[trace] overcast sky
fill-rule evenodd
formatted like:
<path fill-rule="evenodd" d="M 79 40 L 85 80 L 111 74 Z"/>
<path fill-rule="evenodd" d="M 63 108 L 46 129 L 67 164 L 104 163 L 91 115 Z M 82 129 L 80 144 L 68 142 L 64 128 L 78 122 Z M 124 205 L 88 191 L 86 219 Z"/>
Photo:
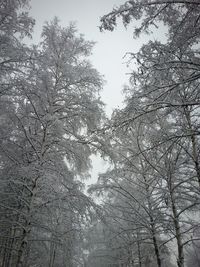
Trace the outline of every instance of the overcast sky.
<path fill-rule="evenodd" d="M 128 82 L 129 75 L 127 75 L 130 71 L 126 66 L 124 56 L 127 52 L 137 52 L 141 45 L 147 41 L 149 37 L 143 36 L 139 39 L 133 39 L 132 31 L 132 25 L 126 30 L 120 21 L 115 31 L 111 32 L 100 32 L 98 27 L 100 26 L 100 17 L 111 11 L 113 7 L 124 3 L 124 0 L 31 0 L 30 4 L 31 8 L 30 13 L 36 21 L 35 30 L 33 36 L 33 42 L 35 43 L 40 40 L 40 36 L 44 22 L 53 19 L 54 15 L 58 17 L 62 26 L 67 26 L 70 21 L 76 21 L 79 32 L 85 35 L 85 39 L 96 42 L 91 59 L 92 63 L 96 68 L 104 77 L 106 83 L 101 95 L 103 101 L 106 105 L 106 111 L 107 115 L 111 114 L 114 108 L 121 106 L 123 98 L 121 94 L 124 84 Z M 93 176 L 96 177 L 98 172 L 104 170 L 103 163 L 98 159 L 93 161 Z M 162 29 L 154 34 L 153 38 L 159 37 L 162 33 Z"/>

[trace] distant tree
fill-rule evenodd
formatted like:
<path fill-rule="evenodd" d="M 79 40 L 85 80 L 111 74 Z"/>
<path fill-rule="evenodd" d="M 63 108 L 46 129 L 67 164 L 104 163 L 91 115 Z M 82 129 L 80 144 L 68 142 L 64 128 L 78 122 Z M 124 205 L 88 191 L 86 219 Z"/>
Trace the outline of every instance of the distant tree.
<path fill-rule="evenodd" d="M 112 142 L 116 155 L 114 161 L 114 166 L 112 170 L 100 176 L 97 185 L 92 187 L 91 190 L 96 190 L 101 192 L 105 192 L 106 199 L 104 209 L 107 209 L 107 216 L 112 218 L 106 223 L 110 226 L 110 231 L 113 231 L 117 237 L 122 239 L 123 247 L 126 252 L 123 260 L 127 261 L 130 255 L 134 255 L 134 259 L 130 258 L 142 266 L 146 261 L 155 266 L 169 266 L 168 255 L 167 253 L 168 249 L 166 246 L 168 237 L 164 237 L 165 220 L 167 220 L 165 198 L 163 191 L 159 188 L 163 178 L 156 173 L 156 167 L 152 167 L 140 151 L 141 147 L 150 141 L 144 138 L 144 130 L 138 134 L 135 123 L 135 129 L 126 131 L 122 129 L 116 129 Z M 120 244 L 120 241 L 114 241 L 114 244 Z M 140 144 L 136 142 L 138 137 L 140 141 Z M 116 121 L 118 118 L 118 114 L 116 114 Z M 155 160 L 151 161 L 152 166 Z M 136 255 L 138 255 L 138 259 L 136 261 Z"/>

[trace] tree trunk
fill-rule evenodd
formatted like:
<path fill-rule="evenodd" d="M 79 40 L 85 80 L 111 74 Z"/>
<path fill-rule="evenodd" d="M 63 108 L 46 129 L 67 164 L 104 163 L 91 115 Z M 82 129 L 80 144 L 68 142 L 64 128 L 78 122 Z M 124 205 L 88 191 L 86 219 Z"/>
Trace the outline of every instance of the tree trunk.
<path fill-rule="evenodd" d="M 50 256 L 49 267 L 53 267 L 54 265 L 55 258 L 56 252 L 56 246 L 55 241 L 54 243 L 52 239 L 50 251 Z"/>
<path fill-rule="evenodd" d="M 176 205 L 174 198 L 174 195 L 172 190 L 170 191 L 171 203 L 173 216 L 173 220 L 174 224 L 176 241 L 177 241 L 178 255 L 177 263 L 178 267 L 184 267 L 184 254 L 182 241 L 182 237 L 180 228 L 180 224 L 177 210 Z"/>
<path fill-rule="evenodd" d="M 27 250 L 28 242 L 28 238 L 30 234 L 31 230 L 32 213 L 33 209 L 34 201 L 37 191 L 37 182 L 40 176 L 38 175 L 35 179 L 32 186 L 32 192 L 30 198 L 30 204 L 28 208 L 27 209 L 27 214 L 28 218 L 27 218 L 23 232 L 23 236 L 22 241 L 20 245 L 19 251 L 17 259 L 17 267 L 27 267 L 24 265 L 25 260 L 27 256 L 26 254 Z"/>
<path fill-rule="evenodd" d="M 199 186 L 199 190 L 200 188 L 200 165 L 198 155 L 197 143 L 196 136 L 194 132 L 195 132 L 192 126 L 191 117 L 191 112 L 187 109 L 189 108 L 185 107 L 185 114 L 188 125 L 188 128 L 191 135 L 190 135 L 192 146 L 192 154 L 195 167 L 197 178 Z"/>
<path fill-rule="evenodd" d="M 153 239 L 154 250 L 156 258 L 157 264 L 158 267 L 161 267 L 161 260 L 160 253 L 158 245 L 158 242 L 156 236 L 155 223 L 153 217 L 153 212 L 151 199 L 151 195 L 150 195 L 148 182 L 145 176 L 143 176 L 145 183 L 146 187 L 146 191 L 148 203 L 149 215 L 151 227 L 152 241 Z"/>
<path fill-rule="evenodd" d="M 154 232 L 153 235 L 153 239 L 154 249 L 156 257 L 158 267 L 161 267 L 161 261 L 158 245 L 157 240 Z"/>
<path fill-rule="evenodd" d="M 142 267 L 142 264 L 141 251 L 139 239 L 139 235 L 137 231 L 137 244 L 138 258 L 139 267 Z"/>
<path fill-rule="evenodd" d="M 23 234 L 23 239 L 20 246 L 18 254 L 17 263 L 16 267 L 25 267 L 24 264 L 25 256 L 27 245 L 27 233 L 25 230 Z"/>

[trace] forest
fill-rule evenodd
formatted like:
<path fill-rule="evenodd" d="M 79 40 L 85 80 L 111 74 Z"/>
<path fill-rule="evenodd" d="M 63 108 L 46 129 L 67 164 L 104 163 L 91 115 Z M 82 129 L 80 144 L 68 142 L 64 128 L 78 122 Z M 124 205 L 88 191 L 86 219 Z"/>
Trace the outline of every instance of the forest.
<path fill-rule="evenodd" d="M 105 106 L 101 98 L 104 82 L 103 77 L 92 64 L 91 55 L 94 43 L 85 39 L 74 22 L 62 27 L 57 16 L 44 24 L 40 42 L 36 44 L 31 38 L 34 31 L 35 20 L 29 13 L 30 0 L 0 0 L 0 267 L 200 267 L 200 0 L 131 0 L 113 8 L 99 20 L 99 30 L 105 33 L 118 27 L 118 21 L 122 21 L 124 28 L 131 26 L 133 38 L 140 38 L 143 34 L 148 35 L 161 26 L 167 28 L 166 41 L 150 40 L 142 45 L 136 54 L 127 50 L 128 63 L 133 67 L 129 76 L 129 83 L 123 86 L 123 108 L 115 108 L 110 118 L 105 111 Z M 92 166 L 91 155 L 100 155 L 109 166 L 105 172 L 100 172 L 97 181 L 86 190 L 86 180 L 89 179 Z"/>

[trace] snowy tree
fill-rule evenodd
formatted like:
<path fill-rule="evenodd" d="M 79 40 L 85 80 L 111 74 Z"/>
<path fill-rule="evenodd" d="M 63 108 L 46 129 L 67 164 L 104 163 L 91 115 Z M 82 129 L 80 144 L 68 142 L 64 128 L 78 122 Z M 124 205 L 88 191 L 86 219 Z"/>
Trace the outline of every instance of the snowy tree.
<path fill-rule="evenodd" d="M 136 67 L 130 75 L 130 84 L 124 88 L 125 94 L 125 107 L 120 111 L 116 111 L 116 117 L 111 121 L 113 131 L 120 129 L 129 132 L 141 128 L 131 146 L 128 139 L 119 138 L 126 149 L 131 163 L 140 154 L 153 173 L 154 179 L 158 181 L 156 192 L 161 193 L 166 221 L 171 222 L 172 228 L 167 232 L 172 231 L 177 243 L 178 256 L 177 257 L 177 266 L 184 266 L 184 251 L 187 245 L 193 241 L 194 236 L 190 236 L 193 230 L 199 227 L 198 219 L 199 195 L 199 153 L 200 149 L 199 142 L 199 69 L 199 22 L 200 6 L 199 1 L 128 1 L 122 5 L 113 9 L 110 13 L 102 17 L 100 30 L 113 30 L 117 25 L 117 18 L 121 17 L 125 26 L 136 25 L 134 32 L 134 37 L 140 37 L 142 33 L 150 34 L 158 27 L 164 27 L 167 33 L 166 40 L 155 40 L 143 45 L 137 53 L 129 53 L 131 63 L 136 62 Z M 139 151 L 131 157 L 131 151 L 139 145 Z M 158 210 L 163 208 L 158 206 Z"/>
<path fill-rule="evenodd" d="M 23 73 L 22 67 L 25 67 L 27 62 L 31 55 L 29 49 L 21 41 L 26 37 L 30 38 L 34 24 L 34 20 L 29 16 L 27 10 L 29 1 L 25 0 L 21 0 L 17 1 L 13 0 L 2 0 L 0 3 L 0 51 L 1 49 L 0 58 L 0 81 L 1 87 L 0 92 L 0 96 L 10 90 L 16 81 L 16 74 Z"/>
<path fill-rule="evenodd" d="M 199 98 L 199 51 L 198 47 L 199 37 L 199 20 L 200 8 L 199 1 L 128 1 L 123 5 L 115 9 L 110 13 L 102 18 L 102 24 L 101 28 L 112 30 L 116 25 L 116 21 L 117 17 L 122 17 L 125 25 L 135 20 L 141 20 L 141 25 L 136 27 L 135 36 L 139 36 L 143 32 L 147 32 L 151 31 L 153 26 L 158 26 L 166 25 L 168 31 L 166 43 L 161 43 L 158 41 L 151 41 L 147 44 L 143 45 L 139 52 L 135 54 L 130 52 L 130 60 L 134 60 L 137 63 L 138 69 L 132 73 L 131 78 L 132 87 L 126 89 L 129 94 L 129 99 L 124 116 L 123 123 L 125 124 L 147 113 L 155 114 L 157 110 L 163 109 L 166 116 L 176 116 L 177 126 L 177 131 L 174 131 L 174 138 L 187 138 L 190 145 L 189 151 L 196 173 L 197 180 L 199 184 L 199 130 L 198 112 L 200 103 Z"/>
<path fill-rule="evenodd" d="M 17 266 L 26 266 L 34 263 L 52 266 L 57 263 L 61 266 L 74 266 L 76 241 L 79 235 L 83 218 L 91 206 L 91 201 L 82 192 L 80 179 L 88 176 L 88 171 L 92 149 L 88 144 L 87 137 L 97 126 L 101 121 L 103 115 L 99 92 L 102 86 L 102 78 L 87 59 L 94 43 L 85 41 L 82 35 L 78 36 L 76 27 L 72 24 L 67 28 L 60 27 L 56 18 L 50 23 L 45 25 L 43 30 L 41 43 L 32 49 L 32 56 L 29 60 L 26 71 L 20 76 L 12 91 L 10 98 L 12 100 L 13 114 L 7 116 L 8 128 L 11 124 L 11 131 L 4 143 L 4 149 L 3 156 L 7 164 L 2 170 L 1 180 L 4 178 L 7 193 L 1 206 L 9 224 L 2 225 L 2 231 L 6 229 L 7 235 L 1 239 L 2 245 L 5 249 L 4 253 L 9 254 L 6 265 Z M 7 165 L 9 169 L 4 177 L 5 170 Z M 44 257 L 44 247 L 46 251 L 48 256 Z M 8 246 L 8 240 L 12 241 Z"/>

